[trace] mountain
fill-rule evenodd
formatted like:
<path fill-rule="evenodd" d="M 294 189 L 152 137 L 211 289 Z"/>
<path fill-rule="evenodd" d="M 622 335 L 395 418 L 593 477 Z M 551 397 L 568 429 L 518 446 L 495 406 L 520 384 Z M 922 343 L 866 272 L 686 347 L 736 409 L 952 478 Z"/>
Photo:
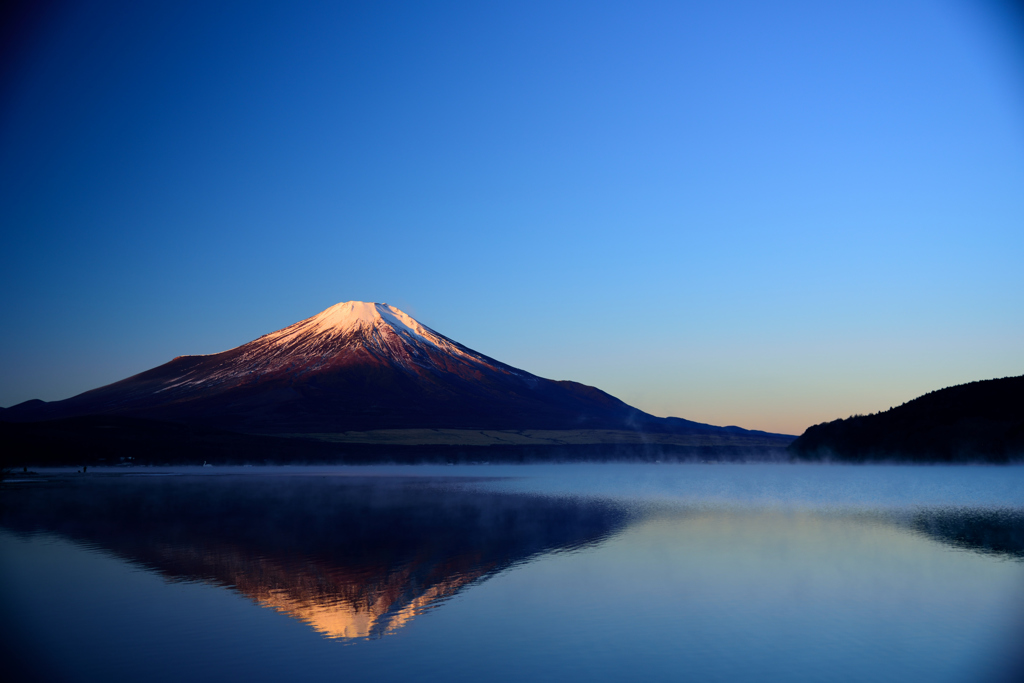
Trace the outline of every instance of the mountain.
<path fill-rule="evenodd" d="M 5 410 L 0 419 L 9 422 L 51 420 L 90 415 L 117 416 L 167 421 L 252 434 L 334 434 L 353 431 L 411 429 L 498 430 L 613 430 L 662 434 L 755 435 L 775 439 L 775 445 L 786 445 L 788 437 L 752 432 L 735 427 L 715 427 L 677 418 L 658 418 L 641 411 L 596 388 L 574 382 L 547 380 L 480 354 L 427 327 L 396 308 L 386 304 L 349 301 L 332 306 L 317 315 L 233 349 L 211 355 L 181 356 L 143 373 L 56 403 L 30 401 Z"/>
<path fill-rule="evenodd" d="M 943 461 L 979 461 L 1002 462 L 1024 458 L 1024 376 L 972 382 L 931 392 L 902 405 L 877 414 L 852 417 L 812 426 L 788 447 L 793 456 L 805 459 L 832 459 L 856 461 L 876 460 Z"/>

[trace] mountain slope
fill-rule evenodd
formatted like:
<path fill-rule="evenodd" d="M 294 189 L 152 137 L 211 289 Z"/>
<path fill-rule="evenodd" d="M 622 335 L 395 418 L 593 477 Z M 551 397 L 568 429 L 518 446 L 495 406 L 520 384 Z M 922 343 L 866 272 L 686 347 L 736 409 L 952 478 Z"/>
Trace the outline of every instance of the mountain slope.
<path fill-rule="evenodd" d="M 243 432 L 271 434 L 319 433 L 382 429 L 610 429 L 678 433 L 747 433 L 737 427 L 719 428 L 675 418 L 657 418 L 638 410 L 600 390 L 574 382 L 547 380 L 486 357 L 428 328 L 396 308 L 378 303 L 348 302 L 335 305 L 317 315 L 233 349 L 216 354 L 178 357 L 159 367 L 63 401 L 48 403 L 33 400 L 5 410 L 1 418 L 8 421 L 34 421 L 97 414 L 175 421 Z"/>
<path fill-rule="evenodd" d="M 931 392 L 890 410 L 867 416 L 855 416 L 813 426 L 790 445 L 789 451 L 798 457 L 811 459 L 830 458 L 859 461 L 884 459 L 934 461 L 964 461 L 983 460 L 999 462 L 1024 457 L 1024 376 L 974 382 Z"/>

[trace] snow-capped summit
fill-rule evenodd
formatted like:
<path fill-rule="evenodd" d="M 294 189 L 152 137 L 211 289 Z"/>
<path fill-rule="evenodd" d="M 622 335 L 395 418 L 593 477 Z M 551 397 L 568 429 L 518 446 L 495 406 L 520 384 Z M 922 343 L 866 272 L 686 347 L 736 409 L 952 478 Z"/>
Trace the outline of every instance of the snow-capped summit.
<path fill-rule="evenodd" d="M 350 301 L 334 305 L 318 314 L 278 331 L 268 334 L 252 343 L 264 350 L 276 348 L 286 350 L 289 355 L 321 354 L 325 351 L 341 351 L 339 345 L 368 344 L 385 353 L 389 352 L 398 357 L 408 356 L 395 346 L 395 341 L 413 345 L 429 345 L 440 351 L 476 361 L 484 358 L 423 325 L 404 312 L 388 304 Z"/>
<path fill-rule="evenodd" d="M 383 324 L 404 329 L 419 335 L 426 329 L 411 317 L 398 309 L 385 303 L 373 303 L 357 301 L 348 301 L 334 305 L 312 317 L 272 334 L 277 335 L 290 331 L 313 330 L 320 334 L 329 334 L 339 336 L 356 330 L 369 328 Z"/>
<path fill-rule="evenodd" d="M 311 317 L 230 350 L 209 356 L 183 356 L 171 362 L 181 365 L 181 373 L 165 379 L 165 385 L 156 392 L 176 392 L 182 387 L 224 387 L 274 379 L 296 381 L 312 372 L 323 372 L 333 368 L 359 366 L 400 368 L 408 373 L 445 372 L 459 375 L 483 371 L 507 374 L 522 374 L 516 370 L 468 349 L 423 325 L 404 312 L 388 304 L 350 301 L 337 304 Z M 205 362 L 193 364 L 185 362 L 196 358 L 217 359 L 216 363 Z"/>

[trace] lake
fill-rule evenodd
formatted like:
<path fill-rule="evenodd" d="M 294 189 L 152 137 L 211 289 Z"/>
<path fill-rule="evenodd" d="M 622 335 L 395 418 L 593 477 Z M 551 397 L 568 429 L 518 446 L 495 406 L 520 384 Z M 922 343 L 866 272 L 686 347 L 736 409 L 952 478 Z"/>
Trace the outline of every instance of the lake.
<path fill-rule="evenodd" d="M 55 470 L 4 484 L 0 496 L 0 603 L 6 680 L 372 680 L 525 681 L 1016 681 L 1024 678 L 1024 467 L 741 464 L 582 465 L 220 468 L 112 468 L 84 474 Z"/>

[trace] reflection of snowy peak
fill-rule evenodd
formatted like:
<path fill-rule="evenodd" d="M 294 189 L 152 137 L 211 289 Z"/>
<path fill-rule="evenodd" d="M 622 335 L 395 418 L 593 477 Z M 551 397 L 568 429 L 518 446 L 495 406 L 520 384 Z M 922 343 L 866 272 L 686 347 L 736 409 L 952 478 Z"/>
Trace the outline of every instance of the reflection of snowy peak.
<path fill-rule="evenodd" d="M 355 474 L 344 477 L 203 477 L 201 482 L 190 477 L 93 479 L 88 486 L 44 487 L 4 509 L 4 527 L 19 533 L 48 533 L 117 555 L 173 581 L 201 582 L 230 589 L 263 606 L 301 620 L 326 637 L 348 639 L 377 638 L 401 629 L 422 613 L 484 578 L 548 553 L 587 547 L 622 529 L 627 522 L 626 511 L 598 500 L 481 491 L 470 487 L 452 487 L 418 477 L 362 477 Z"/>
<path fill-rule="evenodd" d="M 4 420 L 37 420 L 93 414 L 121 415 L 182 422 L 255 433 L 320 433 L 376 429 L 623 429 L 649 432 L 706 433 L 724 430 L 675 418 L 654 418 L 595 388 L 573 382 L 544 379 L 486 357 L 440 334 L 388 304 L 350 301 L 338 304 L 310 318 L 221 353 L 178 357 L 162 366 L 56 403 L 30 402 L 4 411 Z M 739 428 L 723 428 L 735 434 Z"/>

